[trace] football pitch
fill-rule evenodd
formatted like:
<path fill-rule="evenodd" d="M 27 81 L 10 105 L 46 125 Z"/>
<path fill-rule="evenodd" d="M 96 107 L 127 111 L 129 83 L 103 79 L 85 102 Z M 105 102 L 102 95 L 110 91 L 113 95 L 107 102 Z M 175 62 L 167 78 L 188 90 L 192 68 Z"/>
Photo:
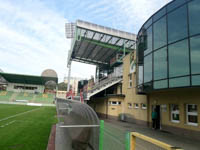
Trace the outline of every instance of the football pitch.
<path fill-rule="evenodd" d="M 16 105 L 0 104 L 0 149 L 3 150 L 12 150 L 10 149 L 17 150 L 45 150 L 47 146 L 50 132 L 52 125 L 56 123 L 57 122 L 56 115 L 56 108 L 54 107 L 40 107 L 32 106 L 20 105 Z"/>

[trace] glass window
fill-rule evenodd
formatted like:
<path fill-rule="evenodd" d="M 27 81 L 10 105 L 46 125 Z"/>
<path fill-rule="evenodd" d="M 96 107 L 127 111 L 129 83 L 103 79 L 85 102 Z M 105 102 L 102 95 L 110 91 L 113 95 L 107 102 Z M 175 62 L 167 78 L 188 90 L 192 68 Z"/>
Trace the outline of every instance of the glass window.
<path fill-rule="evenodd" d="M 186 110 L 187 124 L 192 125 L 198 125 L 198 118 L 197 105 L 195 104 L 187 104 L 186 106 Z"/>
<path fill-rule="evenodd" d="M 178 78 L 170 79 L 169 81 L 169 85 L 170 89 L 172 87 L 180 87 L 189 86 L 190 84 L 190 78 L 188 77 L 180 77 L 182 78 Z"/>
<path fill-rule="evenodd" d="M 187 25 L 187 9 L 186 5 L 183 6 L 174 11 L 169 14 L 168 15 L 168 42 L 171 43 L 178 40 L 185 38 L 188 34 Z"/>
<path fill-rule="evenodd" d="M 179 114 L 180 116 L 179 111 L 179 105 L 175 104 L 171 104 L 171 121 L 177 123 L 181 122 L 180 121 L 180 119 Z"/>
<path fill-rule="evenodd" d="M 188 4 L 189 13 L 189 17 L 190 27 L 189 25 L 190 29 L 190 35 L 194 35 L 195 34 L 200 33 L 200 27 L 199 29 L 200 23 L 199 15 L 200 13 L 200 1 L 198 0 L 194 0 Z"/>
<path fill-rule="evenodd" d="M 128 108 L 133 108 L 132 103 L 128 103 Z"/>
<path fill-rule="evenodd" d="M 148 29 L 147 28 L 152 24 L 152 18 L 151 18 L 145 23 L 144 28 Z"/>
<path fill-rule="evenodd" d="M 167 78 L 167 50 L 166 48 L 166 47 L 159 50 L 154 52 L 154 80 L 164 79 Z"/>
<path fill-rule="evenodd" d="M 142 109 L 147 109 L 147 105 L 143 103 L 142 104 Z"/>
<path fill-rule="evenodd" d="M 166 43 L 167 39 L 167 36 L 166 31 L 167 33 L 166 28 L 166 16 L 162 18 L 161 19 L 154 23 L 153 27 L 154 35 L 154 50 L 159 48 L 165 45 L 166 45 L 167 41 Z"/>
<path fill-rule="evenodd" d="M 196 76 L 192 76 L 192 85 L 195 86 L 200 85 L 200 75 L 194 75 Z"/>
<path fill-rule="evenodd" d="M 146 44 L 145 43 L 146 46 L 146 50 L 144 51 L 144 55 L 145 55 L 151 52 L 152 50 L 152 27 L 151 27 L 149 28 L 148 28 L 146 32 L 147 32 L 146 35 L 146 42 L 145 40 Z"/>
<path fill-rule="evenodd" d="M 154 89 L 159 89 L 168 88 L 168 82 L 167 81 L 169 80 L 163 80 L 159 81 L 154 81 Z"/>
<path fill-rule="evenodd" d="M 138 83 L 139 85 L 143 83 L 143 66 L 140 66 L 138 67 L 139 71 Z"/>
<path fill-rule="evenodd" d="M 176 0 L 172 2 L 167 6 L 167 8 L 168 12 L 172 10 L 186 2 L 186 0 Z"/>
<path fill-rule="evenodd" d="M 188 44 L 188 40 L 184 40 L 182 41 L 181 41 L 171 45 L 170 44 L 168 48 L 169 64 L 169 77 L 173 77 L 187 75 L 189 74 L 189 53 Z"/>
<path fill-rule="evenodd" d="M 132 86 L 132 74 L 130 74 L 128 75 L 129 79 L 129 88 L 133 87 Z"/>
<path fill-rule="evenodd" d="M 134 108 L 139 108 L 139 104 L 138 103 L 134 103 Z"/>
<path fill-rule="evenodd" d="M 195 74 L 200 73 L 200 36 L 196 36 L 198 37 L 193 37 L 190 39 L 191 55 L 191 68 L 192 74 Z"/>
<path fill-rule="evenodd" d="M 152 54 L 149 55 L 145 57 L 144 58 L 144 83 L 148 82 L 152 80 Z"/>
<path fill-rule="evenodd" d="M 166 14 L 166 7 L 163 8 L 159 11 L 153 16 L 153 21 L 156 21 L 157 20 Z"/>
<path fill-rule="evenodd" d="M 153 83 L 151 82 L 147 82 L 149 83 L 144 83 L 143 88 L 143 89 L 145 92 L 149 92 L 152 91 L 153 87 Z"/>

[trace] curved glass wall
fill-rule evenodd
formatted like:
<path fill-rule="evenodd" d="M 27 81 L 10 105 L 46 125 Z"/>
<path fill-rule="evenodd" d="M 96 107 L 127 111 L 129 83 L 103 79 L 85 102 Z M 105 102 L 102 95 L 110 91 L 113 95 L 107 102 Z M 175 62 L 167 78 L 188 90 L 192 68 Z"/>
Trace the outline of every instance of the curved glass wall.
<path fill-rule="evenodd" d="M 162 8 L 151 17 L 147 21 L 142 27 L 138 33 L 137 42 L 138 69 L 138 86 L 141 92 L 146 92 L 162 89 L 182 87 L 200 86 L 200 21 L 199 17 L 200 11 L 200 0 L 174 0 Z"/>

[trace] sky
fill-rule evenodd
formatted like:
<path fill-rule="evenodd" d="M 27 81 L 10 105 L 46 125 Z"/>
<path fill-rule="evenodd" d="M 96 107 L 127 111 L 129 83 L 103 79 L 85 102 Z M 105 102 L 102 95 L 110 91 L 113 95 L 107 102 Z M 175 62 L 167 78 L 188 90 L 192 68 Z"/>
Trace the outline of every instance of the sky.
<path fill-rule="evenodd" d="M 66 39 L 65 32 L 65 23 L 74 22 L 78 19 L 105 26 L 137 34 L 138 31 L 144 22 L 155 12 L 171 0 L 0 0 L 0 69 L 5 72 L 14 73 L 36 75 L 41 75 L 42 71 L 46 69 L 54 69 L 57 73 L 59 78 L 59 82 L 63 81 L 64 77 L 68 75 L 67 60 L 68 50 L 70 49 L 71 41 L 70 39 Z M 95 72 L 95 66 L 72 62 L 72 71 L 71 76 L 85 78 L 90 78 Z"/>

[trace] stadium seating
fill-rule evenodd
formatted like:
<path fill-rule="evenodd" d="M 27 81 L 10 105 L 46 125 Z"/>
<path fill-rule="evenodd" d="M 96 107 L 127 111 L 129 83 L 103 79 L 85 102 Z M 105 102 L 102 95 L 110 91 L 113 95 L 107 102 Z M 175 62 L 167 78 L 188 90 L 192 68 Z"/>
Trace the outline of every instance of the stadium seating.
<path fill-rule="evenodd" d="M 29 101 L 33 99 L 33 95 L 35 95 L 31 93 L 27 93 L 21 92 L 23 93 L 18 93 L 15 99 L 18 100 L 29 100 Z"/>
<path fill-rule="evenodd" d="M 52 94 L 47 93 L 49 94 L 37 94 L 36 98 L 35 98 L 34 102 L 41 103 L 53 103 L 54 97 L 54 95 Z"/>
<path fill-rule="evenodd" d="M 19 93 L 6 91 L 0 91 L 0 101 L 10 101 L 23 100 L 27 100 L 27 102 L 36 103 L 41 103 L 52 104 L 54 100 L 54 94 L 39 94 L 27 93 L 23 92 Z"/>
<path fill-rule="evenodd" d="M 10 100 L 12 95 L 13 95 L 13 92 L 3 91 L 1 91 L 0 94 L 0 101 L 9 101 Z"/>

